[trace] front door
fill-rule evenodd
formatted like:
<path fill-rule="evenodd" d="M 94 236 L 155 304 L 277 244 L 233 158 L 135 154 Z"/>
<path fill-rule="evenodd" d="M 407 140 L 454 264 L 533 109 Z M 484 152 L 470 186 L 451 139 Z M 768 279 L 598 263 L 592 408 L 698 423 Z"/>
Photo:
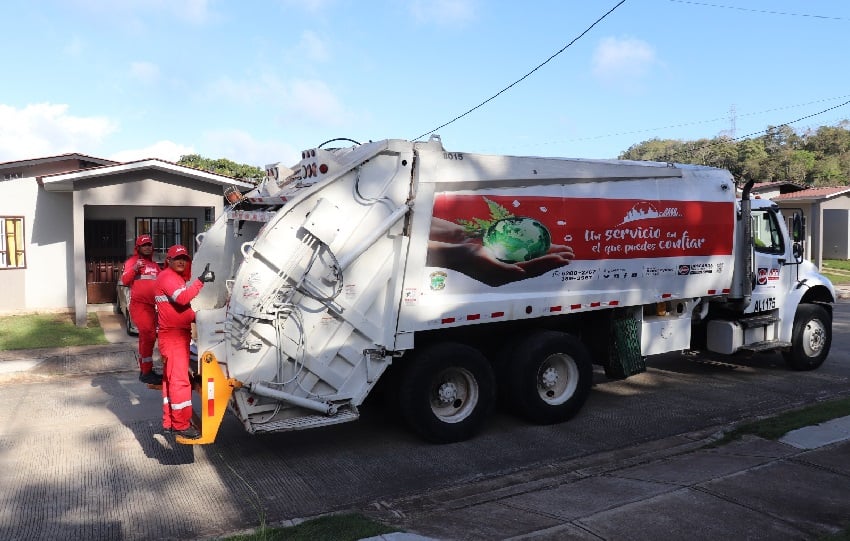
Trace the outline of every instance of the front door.
<path fill-rule="evenodd" d="M 752 211 L 753 221 L 754 267 L 756 278 L 752 296 L 752 302 L 747 312 L 770 312 L 780 307 L 785 299 L 785 294 L 789 289 L 793 268 L 788 266 L 789 254 L 790 247 L 784 242 L 784 237 L 777 214 L 772 209 L 758 209 Z"/>
<path fill-rule="evenodd" d="M 112 303 L 116 301 L 116 288 L 120 275 L 123 262 L 129 255 L 125 253 L 126 247 L 126 225 L 125 220 L 86 220 L 84 224 L 84 238 L 85 246 L 87 301 L 89 304 Z"/>

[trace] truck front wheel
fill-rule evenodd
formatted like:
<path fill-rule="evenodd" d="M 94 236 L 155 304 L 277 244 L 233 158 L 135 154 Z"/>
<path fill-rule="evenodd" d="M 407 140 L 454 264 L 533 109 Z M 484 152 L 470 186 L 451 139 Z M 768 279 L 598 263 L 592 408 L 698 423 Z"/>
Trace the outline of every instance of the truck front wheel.
<path fill-rule="evenodd" d="M 803 371 L 816 369 L 823 363 L 829 352 L 831 346 L 832 330 L 832 320 L 826 309 L 816 304 L 800 304 L 798 308 L 795 317 L 792 336 L 792 345 L 789 351 L 783 353 L 786 363 L 794 370 Z"/>
<path fill-rule="evenodd" d="M 586 348 L 578 339 L 562 332 L 550 331 L 540 331 L 526 337 L 517 344 L 505 367 L 508 378 L 506 390 L 511 404 L 525 419 L 538 424 L 550 424 L 564 421 L 572 417 L 580 410 L 589 394 L 592 385 L 593 371 L 591 358 Z"/>
<path fill-rule="evenodd" d="M 495 402 L 495 378 L 490 364 L 479 350 L 463 344 L 446 342 L 424 347 L 421 351 L 417 351 L 402 375 L 399 387 L 399 399 L 402 416 L 410 427 L 427 440 L 438 443 L 448 443 L 466 440 L 476 433 L 483 425 Z"/>

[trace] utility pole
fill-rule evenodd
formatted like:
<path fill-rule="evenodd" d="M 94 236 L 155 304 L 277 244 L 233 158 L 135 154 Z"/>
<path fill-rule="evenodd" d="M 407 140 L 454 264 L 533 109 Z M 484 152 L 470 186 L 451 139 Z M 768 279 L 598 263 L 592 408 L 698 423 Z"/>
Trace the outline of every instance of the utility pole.
<path fill-rule="evenodd" d="M 736 108 L 734 104 L 732 104 L 729 111 L 730 125 L 730 138 L 734 140 L 736 137 Z"/>

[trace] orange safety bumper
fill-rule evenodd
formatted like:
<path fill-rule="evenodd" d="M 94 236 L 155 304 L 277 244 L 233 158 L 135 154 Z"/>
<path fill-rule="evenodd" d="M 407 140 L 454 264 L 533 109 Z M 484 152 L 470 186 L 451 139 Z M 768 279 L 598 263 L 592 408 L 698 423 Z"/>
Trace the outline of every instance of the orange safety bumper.
<path fill-rule="evenodd" d="M 234 390 L 242 386 L 241 382 L 235 379 L 226 377 L 215 356 L 209 352 L 205 352 L 200 359 L 200 375 L 199 384 L 195 389 L 199 391 L 201 398 L 200 415 L 193 411 L 193 419 L 202 434 L 196 439 L 188 439 L 182 436 L 176 436 L 177 443 L 191 445 L 200 445 L 214 442 L 228 404 Z"/>

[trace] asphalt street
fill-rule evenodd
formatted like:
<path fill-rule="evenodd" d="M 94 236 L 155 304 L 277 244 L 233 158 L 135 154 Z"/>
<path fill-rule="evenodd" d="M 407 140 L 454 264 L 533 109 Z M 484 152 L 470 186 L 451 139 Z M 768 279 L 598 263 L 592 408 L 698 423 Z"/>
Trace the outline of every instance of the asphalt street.
<path fill-rule="evenodd" d="M 649 360 L 647 372 L 621 381 L 608 381 L 599 370 L 593 392 L 581 414 L 567 424 L 529 427 L 508 412 L 498 412 L 476 439 L 451 445 L 427 445 L 415 437 L 378 400 L 365 404 L 360 421 L 323 429 L 259 436 L 249 436 L 235 418 L 228 415 L 214 445 L 182 447 L 160 432 L 160 396 L 137 381 L 132 339 L 102 347 L 0 353 L 0 539 L 210 539 L 264 524 L 276 525 L 333 512 L 359 510 L 412 531 L 441 538 L 479 539 L 512 537 L 606 539 L 649 538 L 613 528 L 614 510 L 644 504 L 642 513 L 629 515 L 649 533 L 657 534 L 676 525 L 651 522 L 659 511 L 646 501 L 664 496 L 674 499 L 678 510 L 690 501 L 696 510 L 711 500 L 735 501 L 735 496 L 699 487 L 739 473 L 736 468 L 761 468 L 758 481 L 769 489 L 778 483 L 777 470 L 789 464 L 819 472 L 818 486 L 829 486 L 828 497 L 850 502 L 850 471 L 811 451 L 806 457 L 780 443 L 763 450 L 756 441 L 710 457 L 682 469 L 693 472 L 688 479 L 650 479 L 667 470 L 659 466 L 650 474 L 645 469 L 699 449 L 723 430 L 740 422 L 832 398 L 850 395 L 850 303 L 837 303 L 832 354 L 818 371 L 790 372 L 776 353 L 737 357 L 667 355 Z M 763 522 L 753 530 L 776 534 L 772 538 L 797 539 L 834 530 L 834 522 L 850 517 L 831 511 L 814 527 L 788 522 L 772 529 Z M 748 523 L 748 514 L 736 507 L 718 524 Z M 723 528 L 691 531 L 695 539 L 723 533 Z M 643 477 L 614 475 L 628 467 L 644 468 Z M 573 490 L 558 499 L 557 487 Z M 590 506 L 590 502 L 609 501 L 609 506 Z M 849 450 L 838 443 L 827 449 Z"/>

